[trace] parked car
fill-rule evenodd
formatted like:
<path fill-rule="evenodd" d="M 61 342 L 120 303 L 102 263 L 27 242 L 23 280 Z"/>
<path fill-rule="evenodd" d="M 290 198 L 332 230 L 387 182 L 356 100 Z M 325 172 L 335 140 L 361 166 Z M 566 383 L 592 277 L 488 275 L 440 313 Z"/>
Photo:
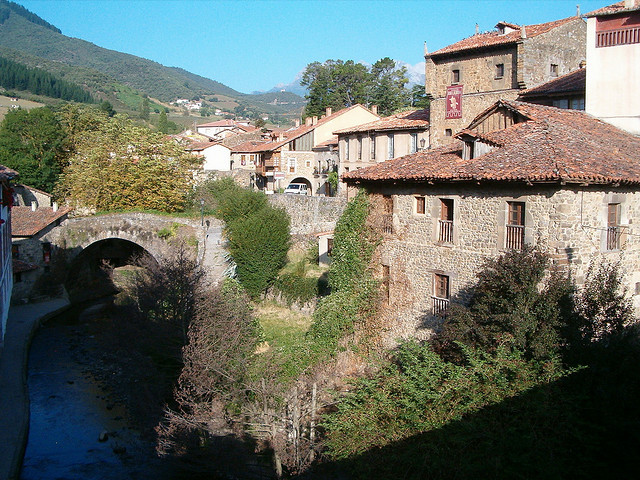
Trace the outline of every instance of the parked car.
<path fill-rule="evenodd" d="M 308 189 L 306 184 L 302 183 L 290 183 L 284 191 L 284 194 L 291 194 L 308 195 Z"/>

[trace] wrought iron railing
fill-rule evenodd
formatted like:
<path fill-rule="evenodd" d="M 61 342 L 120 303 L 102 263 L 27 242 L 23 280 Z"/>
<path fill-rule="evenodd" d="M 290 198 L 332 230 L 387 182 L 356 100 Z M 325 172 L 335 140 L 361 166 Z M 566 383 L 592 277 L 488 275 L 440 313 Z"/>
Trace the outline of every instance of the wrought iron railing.
<path fill-rule="evenodd" d="M 607 228 L 607 250 L 616 250 L 620 249 L 620 237 L 621 231 L 620 227 L 615 226 L 611 226 Z"/>
<path fill-rule="evenodd" d="M 392 234 L 393 232 L 393 215 L 391 214 L 383 214 L 381 220 L 381 225 L 383 233 Z"/>
<path fill-rule="evenodd" d="M 524 245 L 524 237 L 525 229 L 524 225 L 506 225 L 506 248 L 514 250 L 521 250 Z"/>

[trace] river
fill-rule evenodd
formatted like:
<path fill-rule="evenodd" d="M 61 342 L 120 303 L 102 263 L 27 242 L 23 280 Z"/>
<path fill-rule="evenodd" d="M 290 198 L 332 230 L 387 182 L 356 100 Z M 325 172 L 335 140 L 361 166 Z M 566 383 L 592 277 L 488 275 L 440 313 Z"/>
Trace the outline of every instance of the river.
<path fill-rule="evenodd" d="M 168 469 L 155 454 L 154 445 L 128 424 L 126 412 L 110 396 L 91 375 L 81 361 L 77 351 L 83 346 L 82 334 L 86 334 L 87 329 L 82 327 L 83 319 L 72 311 L 48 322 L 38 331 L 31 346 L 29 358 L 28 381 L 31 414 L 28 441 L 21 476 L 21 480 L 42 480 L 81 479 L 86 480 L 119 479 L 147 479 L 162 480 L 169 477 Z"/>

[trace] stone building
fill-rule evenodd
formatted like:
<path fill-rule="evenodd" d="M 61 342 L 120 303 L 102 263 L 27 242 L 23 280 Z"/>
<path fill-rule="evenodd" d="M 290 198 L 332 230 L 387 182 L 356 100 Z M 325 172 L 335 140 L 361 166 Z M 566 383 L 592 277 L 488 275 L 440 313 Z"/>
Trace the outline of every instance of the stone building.
<path fill-rule="evenodd" d="M 429 147 L 429 109 L 406 111 L 389 116 L 376 121 L 334 132 L 338 137 L 338 148 L 339 154 L 338 173 L 341 178 L 344 173 L 419 151 Z M 346 189 L 341 186 L 340 192 L 346 195 Z"/>
<path fill-rule="evenodd" d="M 19 173 L 7 167 L 0 165 L 0 354 L 4 344 L 4 340 L 10 304 L 10 300 L 13 284 L 13 269 L 11 251 L 12 217 L 13 197 L 12 181 Z"/>
<path fill-rule="evenodd" d="M 452 142 L 454 134 L 466 125 L 480 112 L 500 99 L 516 99 L 521 90 L 528 89 L 574 70 L 585 60 L 586 25 L 583 19 L 577 16 L 541 24 L 522 26 L 504 22 L 497 23 L 495 32 L 479 33 L 429 54 L 425 52 L 425 92 L 432 97 L 430 123 L 431 146 L 439 146 Z"/>
<path fill-rule="evenodd" d="M 358 104 L 333 113 L 331 108 L 327 108 L 326 114 L 320 118 L 316 117 L 307 118 L 305 125 L 280 133 L 278 139 L 256 148 L 254 152 L 259 154 L 256 166 L 256 183 L 258 188 L 273 192 L 285 187 L 291 182 L 306 184 L 309 192 L 314 195 L 328 191 L 326 174 L 319 174 L 328 168 L 322 163 L 328 158 L 322 147 L 334 143 L 334 131 L 378 120 L 380 117 L 363 106 Z"/>
<path fill-rule="evenodd" d="M 586 83 L 586 111 L 591 114 L 636 135 L 640 135 L 640 0 L 625 0 L 587 14 L 587 57 L 588 67 Z"/>
<path fill-rule="evenodd" d="M 392 160 L 345 174 L 344 181 L 367 189 L 373 202 L 372 219 L 384 238 L 377 252 L 378 274 L 387 288 L 388 300 L 399 322 L 391 327 L 395 336 L 422 334 L 427 337 L 432 325 L 445 313 L 450 301 L 464 303 L 485 261 L 511 249 L 519 249 L 526 244 L 536 244 L 548 251 L 554 264 L 569 271 L 578 285 L 582 284 L 589 264 L 603 260 L 623 260 L 626 285 L 636 308 L 640 307 L 640 233 L 635 226 L 640 220 L 640 139 L 582 112 L 511 101 L 499 101 L 478 116 L 453 139 L 456 143 Z"/>
<path fill-rule="evenodd" d="M 576 70 L 533 88 L 525 90 L 519 93 L 518 100 L 526 102 L 568 109 L 585 110 L 586 72 L 586 68 L 582 67 Z"/>
<path fill-rule="evenodd" d="M 51 230 L 65 220 L 72 209 L 68 207 L 58 208 L 56 204 L 52 207 L 37 207 L 34 202 L 29 206 L 17 206 L 12 209 L 13 224 L 12 233 L 12 253 L 14 268 L 14 285 L 11 298 L 13 302 L 20 302 L 33 296 L 36 283 L 43 273 L 48 272 L 55 253 L 55 248 L 47 235 Z"/>

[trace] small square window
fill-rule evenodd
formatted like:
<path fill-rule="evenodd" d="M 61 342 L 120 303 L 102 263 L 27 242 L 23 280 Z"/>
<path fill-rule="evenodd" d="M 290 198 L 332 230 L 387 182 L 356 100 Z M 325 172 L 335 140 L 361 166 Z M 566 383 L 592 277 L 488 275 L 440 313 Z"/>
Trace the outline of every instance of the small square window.
<path fill-rule="evenodd" d="M 426 201 L 425 197 L 416 197 L 416 214 L 419 214 L 424 215 L 426 212 Z"/>
<path fill-rule="evenodd" d="M 445 129 L 445 136 L 447 137 L 451 137 L 452 135 L 452 129 Z"/>
<path fill-rule="evenodd" d="M 504 64 L 501 63 L 496 65 L 495 77 L 496 79 L 503 78 L 504 74 Z"/>
<path fill-rule="evenodd" d="M 459 83 L 460 81 L 460 71 L 459 69 L 455 69 L 453 70 L 452 71 L 452 83 Z"/>
<path fill-rule="evenodd" d="M 558 65 L 556 64 L 551 64 L 550 67 L 550 75 L 553 77 L 557 77 L 558 75 Z"/>

